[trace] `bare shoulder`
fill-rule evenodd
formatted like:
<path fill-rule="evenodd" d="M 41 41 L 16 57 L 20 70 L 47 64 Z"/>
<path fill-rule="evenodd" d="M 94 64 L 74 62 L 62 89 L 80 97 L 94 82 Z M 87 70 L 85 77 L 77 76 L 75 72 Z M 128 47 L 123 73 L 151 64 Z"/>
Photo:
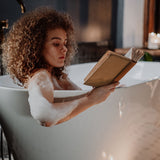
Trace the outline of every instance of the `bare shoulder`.
<path fill-rule="evenodd" d="M 40 79 L 44 80 L 45 79 L 48 77 L 51 78 L 51 74 L 45 69 L 41 69 L 37 70 L 37 71 L 33 73 L 31 78 L 32 80 L 36 78 L 37 80 L 37 78 Z"/>
<path fill-rule="evenodd" d="M 40 69 L 36 71 L 32 74 L 32 75 L 28 83 L 30 83 L 28 84 L 35 82 L 33 83 L 42 84 L 40 83 L 45 82 L 49 81 L 47 82 L 51 81 L 51 74 L 45 69 Z"/>
<path fill-rule="evenodd" d="M 28 90 L 30 94 L 34 95 L 39 96 L 39 95 L 44 97 L 45 98 L 50 102 L 53 102 L 53 93 L 54 87 L 52 82 L 50 73 L 46 70 L 44 69 L 40 69 L 33 73 L 33 74 L 31 78 L 28 83 Z"/>

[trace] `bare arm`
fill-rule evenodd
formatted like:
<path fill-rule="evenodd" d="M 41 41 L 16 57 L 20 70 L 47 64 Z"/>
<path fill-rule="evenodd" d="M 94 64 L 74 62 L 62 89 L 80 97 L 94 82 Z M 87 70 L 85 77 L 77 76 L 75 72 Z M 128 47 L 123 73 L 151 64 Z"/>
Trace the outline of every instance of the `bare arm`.
<path fill-rule="evenodd" d="M 72 113 L 59 121 L 58 123 L 61 123 L 70 119 L 78 115 L 79 114 L 92 106 L 102 102 L 107 99 L 108 96 L 113 92 L 115 88 L 119 83 L 115 83 L 113 84 L 93 89 L 89 94 L 85 95 L 85 97 L 81 99 L 80 99 L 79 103 L 75 109 L 74 109 Z"/>
<path fill-rule="evenodd" d="M 116 85 L 117 84 L 108 85 L 110 86 L 101 87 L 94 89 L 87 95 L 79 99 L 73 100 L 68 102 L 58 103 L 54 103 L 54 87 L 51 80 L 49 73 L 46 72 L 48 71 L 42 71 L 37 74 L 31 78 L 28 88 L 29 94 L 29 100 L 31 113 L 33 117 L 41 122 L 45 122 L 48 126 L 57 124 L 65 121 L 70 119 L 89 108 L 90 107 L 105 100 L 114 89 Z"/>

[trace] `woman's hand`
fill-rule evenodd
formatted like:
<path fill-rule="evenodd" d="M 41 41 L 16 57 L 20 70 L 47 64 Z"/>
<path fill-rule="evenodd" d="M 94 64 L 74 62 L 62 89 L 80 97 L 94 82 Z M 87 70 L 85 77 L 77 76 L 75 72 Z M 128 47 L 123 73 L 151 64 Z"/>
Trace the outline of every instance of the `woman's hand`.
<path fill-rule="evenodd" d="M 95 104 L 101 103 L 101 102 L 105 101 L 110 94 L 115 90 L 115 87 L 120 83 L 118 82 L 114 83 L 113 83 L 109 85 L 98 87 L 93 89 L 88 95 L 88 100 L 93 102 Z"/>

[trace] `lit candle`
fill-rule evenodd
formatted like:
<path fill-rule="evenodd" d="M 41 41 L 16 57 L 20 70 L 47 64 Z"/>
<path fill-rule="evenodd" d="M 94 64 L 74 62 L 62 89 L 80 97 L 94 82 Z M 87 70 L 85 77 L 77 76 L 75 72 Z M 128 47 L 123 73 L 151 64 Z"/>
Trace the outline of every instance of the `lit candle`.
<path fill-rule="evenodd" d="M 157 37 L 156 33 L 152 32 L 150 34 L 149 32 L 148 41 L 148 48 L 151 49 L 158 49 L 159 47 L 157 43 Z"/>
<path fill-rule="evenodd" d="M 160 33 L 158 33 L 157 36 L 157 43 L 160 44 Z"/>

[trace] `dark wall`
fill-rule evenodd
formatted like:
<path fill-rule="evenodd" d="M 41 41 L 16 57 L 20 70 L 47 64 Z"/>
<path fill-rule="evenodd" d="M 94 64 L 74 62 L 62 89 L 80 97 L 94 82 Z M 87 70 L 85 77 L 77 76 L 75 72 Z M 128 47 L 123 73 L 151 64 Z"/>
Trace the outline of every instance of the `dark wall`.
<path fill-rule="evenodd" d="M 156 33 L 160 33 L 160 1 L 158 0 L 156 0 L 156 4 L 155 13 L 155 31 Z"/>
<path fill-rule="evenodd" d="M 17 18 L 21 16 L 21 11 L 20 7 L 17 2 L 16 0 L 1 0 L 0 3 L 0 20 L 3 20 L 8 19 L 9 21 L 9 27 L 16 19 L 17 21 Z"/>
<path fill-rule="evenodd" d="M 9 20 L 9 28 L 13 23 L 15 21 L 22 15 L 21 10 L 19 3 L 15 0 L 1 0 L 0 3 L 0 20 L 7 19 Z M 39 6 L 45 6 L 43 5 L 50 6 L 55 6 L 59 7 L 58 6 L 55 2 L 57 1 L 49 0 L 24 0 L 23 2 L 25 6 L 27 12 L 28 11 L 32 10 Z M 59 4 L 61 4 L 61 0 L 59 0 Z M 61 10 L 63 7 L 63 5 L 60 6 L 62 7 Z"/>
<path fill-rule="evenodd" d="M 108 49 L 113 50 L 117 47 L 122 47 L 122 41 L 123 19 L 123 0 L 23 0 L 24 6 L 25 4 L 26 11 L 30 11 L 40 6 L 50 6 L 54 8 L 59 11 L 63 11 L 69 13 L 73 19 L 75 25 L 77 42 L 79 42 L 79 52 L 78 56 L 74 62 L 76 63 L 80 62 L 84 62 L 97 61 L 101 56 Z M 9 23 L 9 29 L 13 23 L 22 15 L 20 6 L 17 1 L 22 1 L 20 0 L 0 0 L 0 21 L 3 20 L 8 19 Z M 100 45 L 96 43 L 102 41 L 106 41 Z M 86 59 L 88 54 L 88 60 Z M 85 54 L 85 59 L 83 58 Z"/>
<path fill-rule="evenodd" d="M 103 41 L 106 40 L 111 39 L 112 19 L 112 0 L 60 0 L 22 0 L 25 5 L 26 11 L 29 11 L 34 9 L 39 6 L 50 6 L 60 11 L 64 11 L 69 13 L 73 19 L 77 32 L 77 40 L 83 42 Z M 22 1 L 20 0 L 1 0 L 0 3 L 0 20 L 7 19 L 9 20 L 9 27 L 22 15 L 20 6 L 17 1 Z M 88 34 L 88 36 L 85 35 Z M 91 33 L 94 32 L 93 34 Z"/>

